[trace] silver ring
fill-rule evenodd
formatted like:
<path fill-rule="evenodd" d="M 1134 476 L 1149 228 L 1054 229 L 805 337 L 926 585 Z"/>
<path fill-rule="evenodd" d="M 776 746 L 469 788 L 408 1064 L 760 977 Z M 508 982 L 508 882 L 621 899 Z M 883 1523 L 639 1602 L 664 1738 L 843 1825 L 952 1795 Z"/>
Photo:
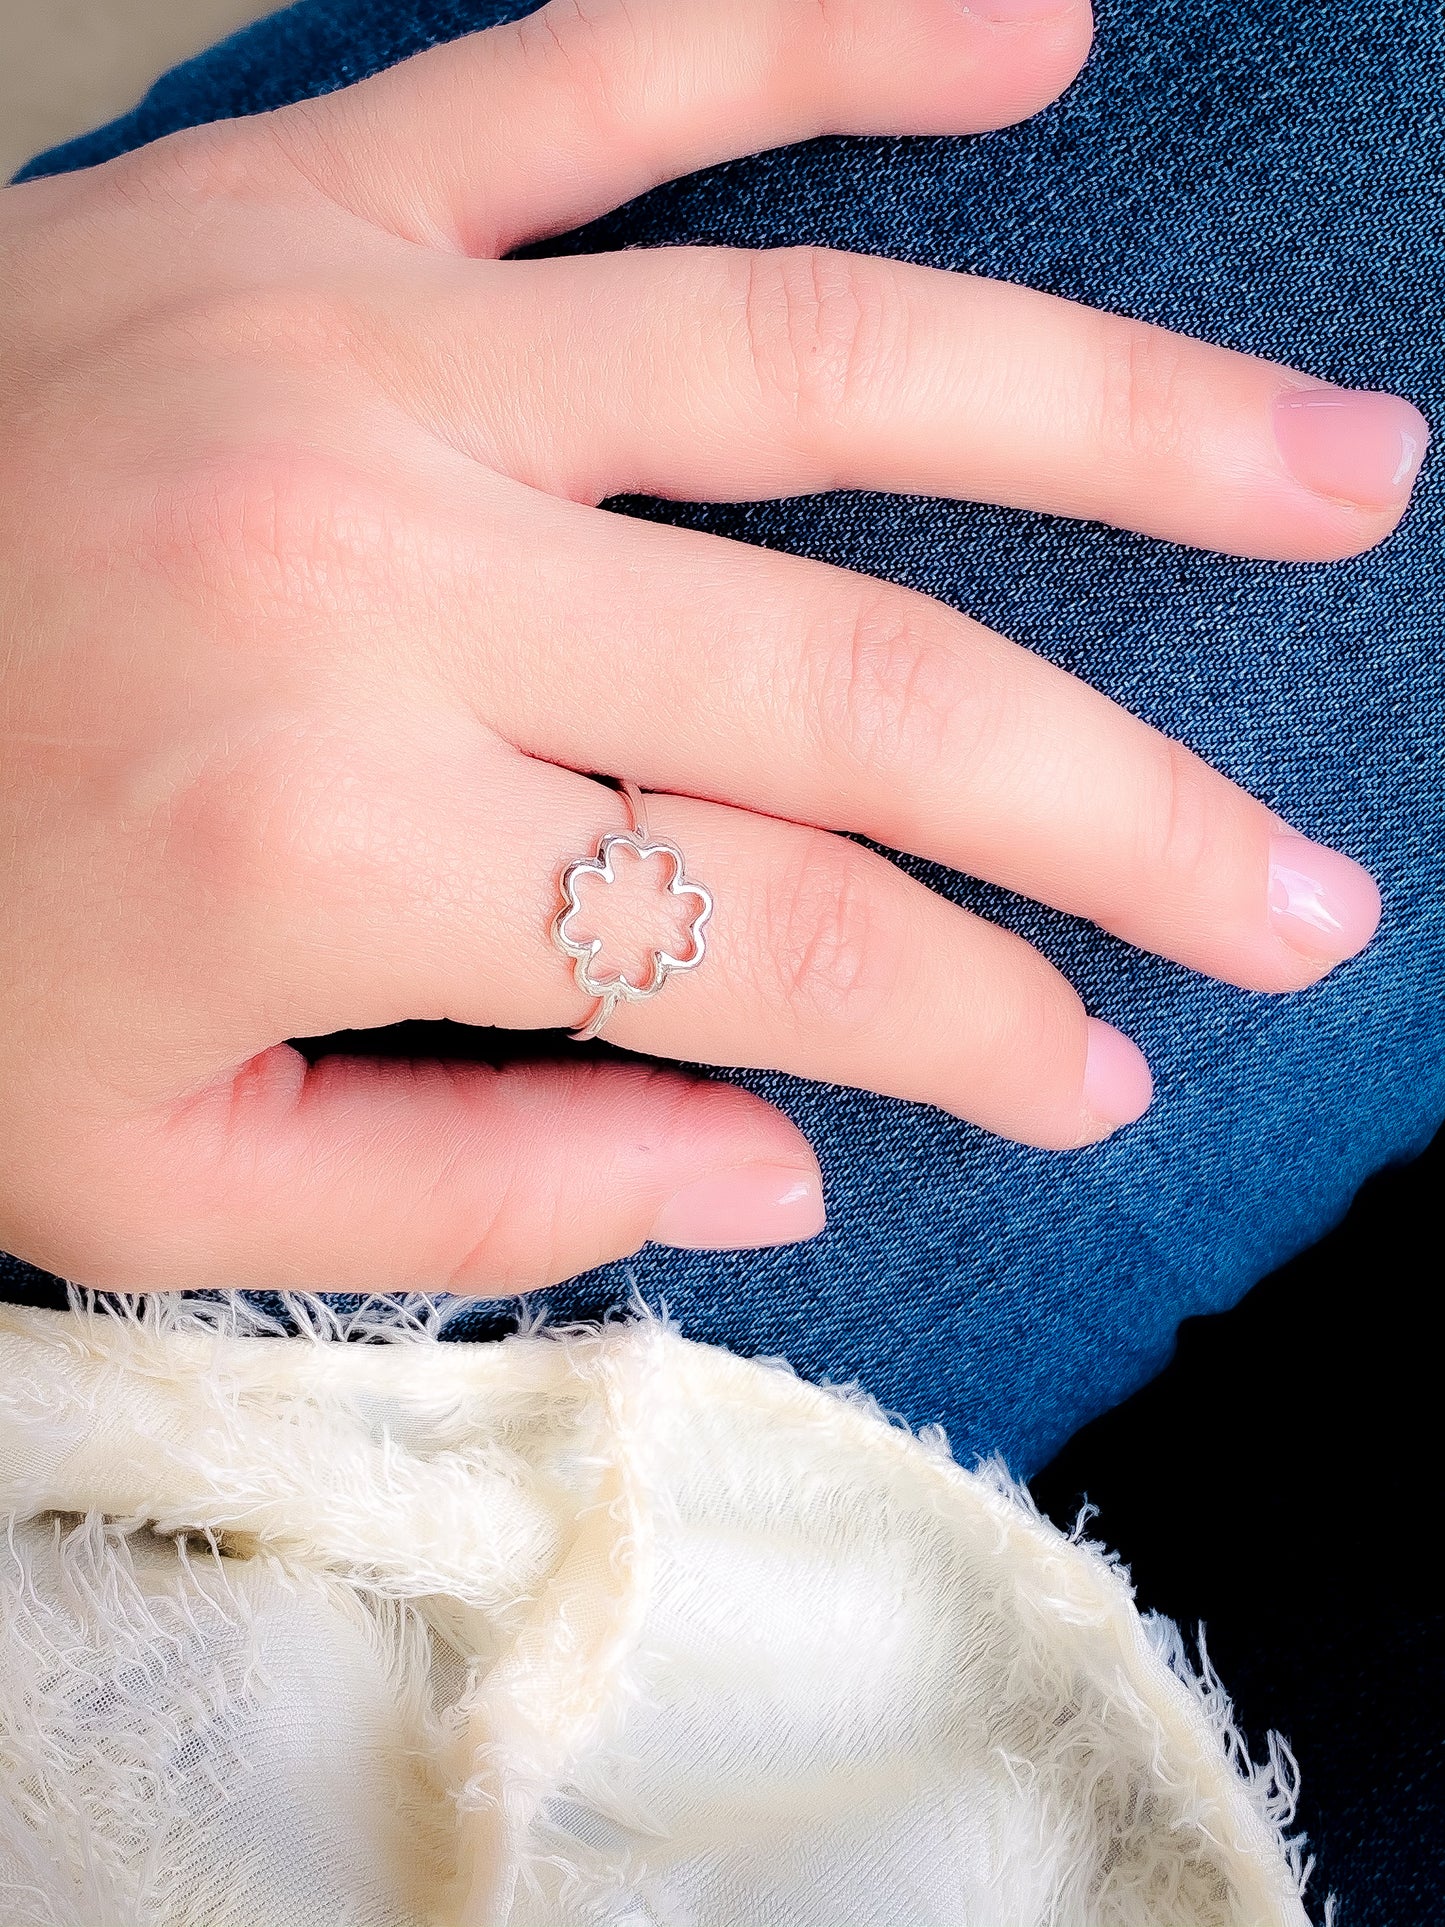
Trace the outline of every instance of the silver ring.
<path fill-rule="evenodd" d="M 686 876 L 684 856 L 674 843 L 649 836 L 644 796 L 635 784 L 623 778 L 620 786 L 632 812 L 632 830 L 602 835 L 595 856 L 568 861 L 560 876 L 562 904 L 551 924 L 552 937 L 562 952 L 573 960 L 573 974 L 580 988 L 598 1001 L 586 1023 L 569 1033 L 575 1041 L 585 1041 L 598 1035 L 620 1001 L 642 1001 L 659 993 L 671 973 L 698 967 L 706 952 L 704 929 L 714 909 L 711 892 Z M 604 956 L 605 938 L 586 934 L 585 895 L 616 882 L 613 854 L 625 845 L 643 861 L 659 861 L 660 896 L 696 898 L 697 912 L 685 924 L 687 951 L 680 956 L 667 948 L 649 947 L 650 967 L 646 981 L 636 985 L 621 972 L 599 977 L 597 966 Z M 664 883 L 662 869 L 671 868 Z"/>

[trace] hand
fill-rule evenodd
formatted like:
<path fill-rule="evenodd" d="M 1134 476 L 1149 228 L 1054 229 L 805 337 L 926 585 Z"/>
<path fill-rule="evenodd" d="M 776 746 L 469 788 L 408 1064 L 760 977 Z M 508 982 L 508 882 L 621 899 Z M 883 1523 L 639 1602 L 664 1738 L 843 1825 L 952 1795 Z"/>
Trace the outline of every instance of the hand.
<path fill-rule="evenodd" d="M 805 560 L 597 510 L 615 492 L 741 500 L 844 485 L 1007 502 L 1255 556 L 1325 559 L 1364 549 L 1395 525 L 1424 445 L 1414 410 L 1012 286 L 823 250 L 666 249 L 521 262 L 498 257 L 703 163 L 828 131 L 966 133 L 1029 115 L 1067 85 L 1088 49 L 1088 6 L 1036 0 L 556 0 L 537 14 L 428 53 L 330 98 L 172 137 L 106 166 L 0 195 L 0 832 L 5 950 L 0 979 L 0 1244 L 82 1283 L 118 1288 L 206 1285 L 517 1289 L 573 1274 L 641 1243 L 757 1244 L 810 1235 L 823 1221 L 816 1162 L 793 1124 L 749 1093 L 661 1068 L 589 1061 L 511 1069 L 304 1059 L 283 1040 L 425 1016 L 520 1028 L 579 1025 L 591 1007 L 548 935 L 561 865 L 628 821 L 622 798 L 579 771 L 630 776 L 716 900 L 705 963 L 610 1021 L 613 1041 L 656 1057 L 778 1068 L 929 1103 L 1041 1147 L 1090 1143 L 1148 1103 L 1148 1068 L 1031 947 L 953 906 L 837 831 L 854 831 L 1025 892 L 1196 969 L 1263 991 L 1303 986 L 1369 939 L 1379 908 L 1370 879 L 1080 683 L 922 595 Z"/>

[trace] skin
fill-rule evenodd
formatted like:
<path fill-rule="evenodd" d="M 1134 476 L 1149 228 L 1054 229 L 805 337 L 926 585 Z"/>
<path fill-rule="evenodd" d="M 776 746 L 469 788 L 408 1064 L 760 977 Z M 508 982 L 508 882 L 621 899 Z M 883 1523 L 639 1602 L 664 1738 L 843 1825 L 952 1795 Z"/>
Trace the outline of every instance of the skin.
<path fill-rule="evenodd" d="M 1267 906 L 1272 814 L 1183 749 L 1024 650 L 922 595 L 810 561 L 597 511 L 613 492 L 746 500 L 846 485 L 1012 503 L 1247 555 L 1324 560 L 1359 552 L 1390 532 L 1409 493 L 1351 502 L 1296 481 L 1271 431 L 1272 404 L 1309 377 L 1016 287 L 824 250 L 665 249 L 523 263 L 498 258 L 702 164 L 830 131 L 966 134 L 1029 116 L 1065 88 L 1089 51 L 1088 5 L 998 22 L 943 0 L 554 0 L 537 15 L 435 50 L 327 99 L 171 137 L 100 168 L 0 193 L 0 1178 L 0 1246 L 83 1283 L 127 1290 L 198 1284 L 523 1290 L 636 1249 L 672 1197 L 711 1174 L 774 1166 L 816 1186 L 813 1152 L 790 1121 L 751 1094 L 650 1063 L 484 1067 L 330 1059 L 312 1069 L 283 1040 L 422 1017 L 530 1028 L 581 1024 L 591 1007 L 548 935 L 560 865 L 629 821 L 622 800 L 582 772 L 629 774 L 717 900 L 706 962 L 609 1023 L 612 1041 L 655 1058 L 779 1068 L 932 1104 L 1032 1145 L 1075 1147 L 1108 1133 L 1084 1092 L 1090 1023 L 1073 988 L 1030 946 L 956 908 L 837 831 L 856 831 L 1035 896 L 1192 968 L 1265 992 L 1298 989 L 1334 962 L 1282 940 Z"/>

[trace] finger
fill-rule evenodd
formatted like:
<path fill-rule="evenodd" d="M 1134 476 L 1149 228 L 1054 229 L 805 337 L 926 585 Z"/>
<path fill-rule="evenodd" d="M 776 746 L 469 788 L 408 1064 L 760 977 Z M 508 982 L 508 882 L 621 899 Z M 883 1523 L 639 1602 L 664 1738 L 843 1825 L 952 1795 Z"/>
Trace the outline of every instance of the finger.
<path fill-rule="evenodd" d="M 1060 669 L 923 594 L 800 557 L 490 487 L 486 546 L 468 532 L 477 520 L 468 484 L 454 502 L 457 539 L 439 545 L 427 596 L 451 614 L 432 628 L 437 678 L 527 755 L 574 767 L 625 771 L 642 784 L 869 837 L 1043 901 L 1194 969 L 1256 990 L 1283 991 L 1308 984 L 1368 942 L 1379 918 L 1379 895 L 1367 873 L 1345 856 L 1310 842 L 1198 757 Z M 530 673 L 516 676 L 489 640 L 499 631 L 516 636 Z M 395 645 L 416 656 L 416 624 Z"/>
<path fill-rule="evenodd" d="M 1068 982 L 1033 947 L 919 884 L 884 857 L 852 841 L 774 818 L 663 794 L 647 799 L 651 833 L 676 842 L 692 879 L 708 887 L 712 900 L 702 963 L 670 979 L 649 1002 L 618 1004 L 605 1033 L 621 1046 L 690 1061 L 771 1069 L 929 1104 L 1021 1142 L 1058 1150 L 1092 1143 L 1143 1113 L 1152 1095 L 1148 1069 L 1138 1051 L 1111 1027 L 1090 1019 Z M 608 931 L 593 892 L 572 932 Z"/>
<path fill-rule="evenodd" d="M 661 835 L 677 832 L 690 872 L 716 895 L 702 963 L 670 979 L 654 1000 L 619 1008 L 605 1030 L 610 1042 L 686 1062 L 773 1069 L 926 1103 L 1025 1142 L 1060 1148 L 1094 1141 L 1145 1106 L 1149 1075 L 1130 1045 L 1089 1019 L 1069 984 L 1029 944 L 959 909 L 860 844 L 770 817 L 679 797 L 660 797 L 654 816 Z M 303 757 L 261 805 L 271 850 L 224 946 L 260 1034 L 311 1035 L 427 1014 L 524 1030 L 581 1025 L 595 1007 L 550 934 L 565 862 L 595 853 L 602 832 L 627 828 L 623 800 L 582 775 L 507 750 L 489 756 L 472 745 L 477 727 L 438 712 L 426 721 L 427 755 L 379 729 L 354 742 Z M 1095 1075 L 1123 1064 L 1123 1094 L 1087 1090 L 1091 1040 Z M 215 836 L 203 838 L 215 876 Z"/>
<path fill-rule="evenodd" d="M 919 266 L 818 248 L 763 250 L 676 248 L 508 264 L 503 301 L 471 263 L 425 289 L 399 292 L 391 355 L 438 429 L 482 460 L 553 493 L 595 501 L 629 490 L 687 499 L 761 499 L 835 488 L 877 489 L 992 502 L 1107 523 L 1191 545 L 1261 558 L 1328 559 L 1365 549 L 1391 531 L 1403 511 L 1428 442 L 1427 424 L 1406 400 L 1330 387 L 1289 369 L 1028 289 Z M 517 404 L 518 371 L 532 406 Z"/>
<path fill-rule="evenodd" d="M 171 890 L 186 887 L 189 864 L 211 907 L 196 969 L 220 954 L 226 980 L 208 985 L 206 1007 L 225 1016 L 225 1064 L 256 1057 L 275 1036 L 313 1036 L 425 1017 L 522 1030 L 580 1026 L 596 1006 L 552 935 L 563 869 L 630 821 L 622 798 L 583 775 L 521 753 L 491 736 L 454 697 L 442 704 L 399 682 L 381 711 L 358 705 L 344 728 L 333 714 L 309 736 L 289 724 L 278 741 L 241 740 L 208 778 L 213 802 L 195 797 L 168 836 Z M 801 825 L 688 798 L 664 795 L 649 803 L 662 836 L 677 833 L 690 871 L 717 899 L 701 963 L 672 977 L 655 999 L 619 1008 L 605 1030 L 610 1042 L 685 1062 L 770 1069 L 932 1104 L 1005 1135 L 1052 1148 L 1094 1142 L 1148 1103 L 1148 1068 L 1122 1037 L 1090 1021 L 1068 982 L 1027 943 L 959 909 L 863 845 Z"/>
<path fill-rule="evenodd" d="M 936 1106 L 1016 1141 L 1057 1150 L 1092 1143 L 1139 1117 L 1153 1094 L 1149 1071 L 1139 1051 L 1114 1029 L 1088 1017 L 1075 990 L 1032 946 L 919 884 L 886 858 L 849 840 L 767 817 L 672 795 L 648 801 L 652 833 L 673 839 L 714 898 L 703 965 L 669 982 L 650 1003 L 621 1006 L 607 1028 L 614 1042 L 656 1055 L 769 1068 Z"/>
<path fill-rule="evenodd" d="M 830 132 L 947 134 L 981 131 L 1025 118 L 1064 90 L 1087 54 L 1092 25 L 1088 0 L 881 0 L 734 0 L 707 6 L 684 0 L 553 0 L 527 17 L 427 52 L 343 92 L 285 109 L 267 122 L 309 176 L 353 209 L 405 235 L 495 257 L 527 239 L 565 230 L 655 185 L 718 161 Z"/>
<path fill-rule="evenodd" d="M 779 1111 L 743 1090 L 660 1069 L 603 1063 L 485 1066 L 329 1057 L 313 1065 L 284 1044 L 261 1054 L 158 1119 L 141 1119 L 90 1146 L 89 1198 L 105 1203 L 104 1212 L 68 1213 L 38 1261 L 83 1285 L 130 1290 L 199 1287 L 512 1293 L 563 1279 L 635 1250 L 645 1240 L 716 1249 L 749 1248 L 809 1238 L 823 1226 L 821 1176 L 807 1140 Z M 99 1222 L 104 1234 L 87 1238 L 82 1222 Z"/>

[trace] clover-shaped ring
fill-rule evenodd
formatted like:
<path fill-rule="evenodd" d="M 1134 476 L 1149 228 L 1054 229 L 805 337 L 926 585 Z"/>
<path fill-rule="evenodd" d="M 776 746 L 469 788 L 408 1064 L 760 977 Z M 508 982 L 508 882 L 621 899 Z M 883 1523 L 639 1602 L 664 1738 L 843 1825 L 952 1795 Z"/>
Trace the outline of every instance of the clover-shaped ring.
<path fill-rule="evenodd" d="M 551 925 L 554 941 L 573 961 L 577 984 L 598 1002 L 587 1021 L 569 1034 L 578 1042 L 597 1036 L 620 1000 L 641 1001 L 658 994 L 671 972 L 697 968 L 705 954 L 704 928 L 714 909 L 710 891 L 686 877 L 684 857 L 674 843 L 650 837 L 643 794 L 633 782 L 623 779 L 620 786 L 632 812 L 633 830 L 602 835 L 595 856 L 567 863 L 559 879 L 563 902 Z M 606 923 L 609 904 L 624 870 L 630 871 L 632 884 L 646 883 L 653 897 L 644 910 L 645 930 L 625 932 L 627 942 L 597 925 Z M 608 955 L 615 949 L 630 949 L 632 954 L 620 962 Z"/>

